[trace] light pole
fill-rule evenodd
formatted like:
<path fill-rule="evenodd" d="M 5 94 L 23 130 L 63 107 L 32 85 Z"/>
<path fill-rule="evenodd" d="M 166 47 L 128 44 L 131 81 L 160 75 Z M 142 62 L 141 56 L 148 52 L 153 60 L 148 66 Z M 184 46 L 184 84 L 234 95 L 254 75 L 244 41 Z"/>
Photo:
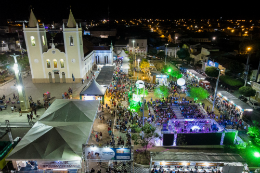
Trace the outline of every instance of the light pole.
<path fill-rule="evenodd" d="M 246 68 L 245 81 L 244 86 L 246 86 L 248 74 L 249 68 L 249 64 L 248 66 L 250 54 L 251 47 L 249 47 L 247 48 L 248 52 L 247 61 Z"/>
<path fill-rule="evenodd" d="M 134 46 L 135 40 L 131 41 L 133 42 L 133 54 L 135 54 L 134 50 Z"/>
<path fill-rule="evenodd" d="M 165 66 L 166 64 L 167 52 L 167 48 L 168 44 L 164 44 L 166 45 L 166 49 L 165 62 Z"/>
<path fill-rule="evenodd" d="M 177 41 L 178 37 L 175 37 L 175 45 L 176 43 L 176 39 Z"/>
<path fill-rule="evenodd" d="M 144 127 L 144 105 L 145 101 L 144 100 L 145 90 L 145 86 L 144 84 L 144 88 L 143 99 L 143 103 L 142 108 L 143 106 L 142 110 L 143 108 L 143 123 L 142 123 Z"/>
<path fill-rule="evenodd" d="M 17 55 L 13 54 L 15 55 L 9 55 L 13 57 L 15 62 L 14 65 L 13 70 L 14 68 L 16 78 L 16 82 L 19 96 L 19 99 L 22 113 L 23 112 L 29 112 L 31 111 L 29 101 L 27 99 L 25 92 L 22 78 L 21 73 L 19 69 L 19 65 L 18 65 L 16 57 L 21 55 Z"/>
<path fill-rule="evenodd" d="M 212 109 L 212 112 L 214 112 L 214 108 L 216 96 L 217 94 L 217 89 L 219 80 L 220 72 L 223 71 L 218 68 L 219 72 L 217 80 L 215 89 L 214 98 Z"/>

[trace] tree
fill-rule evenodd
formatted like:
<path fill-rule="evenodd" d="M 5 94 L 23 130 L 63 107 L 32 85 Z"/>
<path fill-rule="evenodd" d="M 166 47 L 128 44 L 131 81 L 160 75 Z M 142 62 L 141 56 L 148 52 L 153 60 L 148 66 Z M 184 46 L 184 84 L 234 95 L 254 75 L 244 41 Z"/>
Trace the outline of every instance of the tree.
<path fill-rule="evenodd" d="M 239 88 L 239 93 L 245 96 L 245 97 L 249 97 L 249 101 L 251 96 L 255 96 L 256 92 L 256 90 L 249 86 L 244 86 Z"/>
<path fill-rule="evenodd" d="M 135 133 L 136 132 L 141 134 L 133 134 L 132 136 L 132 140 L 133 140 L 135 145 L 140 145 L 144 147 L 145 149 L 145 155 L 146 155 L 148 143 L 149 144 L 153 143 L 150 141 L 155 140 L 158 138 L 161 138 L 159 134 L 155 132 L 157 128 L 148 123 L 145 123 L 143 127 L 134 126 Z"/>
<path fill-rule="evenodd" d="M 165 98 L 169 96 L 170 92 L 169 94 L 169 90 L 167 86 L 162 85 L 160 86 L 156 88 L 155 87 L 154 94 L 155 96 L 160 98 L 165 97 Z"/>
<path fill-rule="evenodd" d="M 248 130 L 247 134 L 251 137 L 253 144 L 258 145 L 259 147 L 260 143 L 260 136 L 259 123 L 257 121 L 253 121 L 253 125 L 251 125 L 248 129 Z"/>
<path fill-rule="evenodd" d="M 244 69 L 244 67 L 242 63 L 235 61 L 230 61 L 232 62 L 228 61 L 230 62 L 228 69 L 229 70 L 233 73 L 238 74 L 239 73 L 243 73 Z"/>
<path fill-rule="evenodd" d="M 208 91 L 201 87 L 191 87 L 189 92 L 190 96 L 190 97 L 194 99 L 194 101 L 199 100 L 203 100 L 207 98 L 210 94 L 209 95 Z"/>
<path fill-rule="evenodd" d="M 177 50 L 177 54 L 180 59 L 182 59 L 182 61 L 185 59 L 190 57 L 190 55 L 187 49 L 183 48 L 179 48 L 181 49 L 178 51 Z"/>
<path fill-rule="evenodd" d="M 150 66 L 150 64 L 147 59 L 142 59 L 141 64 L 140 62 L 140 67 L 142 71 L 146 74 L 149 70 Z"/>
<path fill-rule="evenodd" d="M 7 71 L 3 71 L 0 75 L 1 80 L 4 82 L 5 82 L 5 78 L 6 78 L 8 74 Z"/>
<path fill-rule="evenodd" d="M 219 70 L 215 67 L 206 67 L 205 73 L 209 76 L 212 77 L 218 77 L 219 73 Z"/>
<path fill-rule="evenodd" d="M 165 56 L 165 51 L 159 51 L 161 52 L 157 53 L 157 57 L 161 58 L 165 58 L 166 54 Z"/>

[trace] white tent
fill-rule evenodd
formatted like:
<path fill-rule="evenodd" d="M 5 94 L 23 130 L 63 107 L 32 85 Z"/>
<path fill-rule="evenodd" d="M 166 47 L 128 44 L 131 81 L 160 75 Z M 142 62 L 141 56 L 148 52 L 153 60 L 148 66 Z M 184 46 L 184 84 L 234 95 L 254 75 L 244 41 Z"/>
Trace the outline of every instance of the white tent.
<path fill-rule="evenodd" d="M 59 160 L 61 161 L 80 160 L 82 155 L 82 144 L 85 144 L 88 140 L 97 111 L 99 105 L 99 101 L 97 100 L 86 101 L 74 100 L 56 99 L 52 104 L 42 116 L 27 133 L 18 144 L 12 151 L 6 160 L 42 160 L 55 161 Z"/>
<path fill-rule="evenodd" d="M 120 57 L 124 57 L 124 58 L 128 56 L 123 49 L 118 56 Z"/>

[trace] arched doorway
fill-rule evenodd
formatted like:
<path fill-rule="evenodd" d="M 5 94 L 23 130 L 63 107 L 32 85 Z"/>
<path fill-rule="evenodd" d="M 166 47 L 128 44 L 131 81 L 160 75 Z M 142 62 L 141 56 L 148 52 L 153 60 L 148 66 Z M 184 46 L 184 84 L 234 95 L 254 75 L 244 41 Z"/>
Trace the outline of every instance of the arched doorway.
<path fill-rule="evenodd" d="M 60 83 L 60 79 L 59 72 L 54 72 L 55 82 L 56 83 Z"/>
<path fill-rule="evenodd" d="M 65 72 L 62 72 L 62 79 L 63 83 L 66 83 Z"/>
<path fill-rule="evenodd" d="M 49 83 L 52 83 L 52 73 L 51 72 L 47 73 L 49 74 Z"/>

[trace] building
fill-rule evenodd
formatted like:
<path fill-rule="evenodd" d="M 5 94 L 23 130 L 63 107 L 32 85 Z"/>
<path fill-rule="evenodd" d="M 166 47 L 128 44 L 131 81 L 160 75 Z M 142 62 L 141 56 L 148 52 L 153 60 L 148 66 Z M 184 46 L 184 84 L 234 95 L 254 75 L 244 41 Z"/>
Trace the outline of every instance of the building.
<path fill-rule="evenodd" d="M 167 56 L 170 57 L 178 58 L 177 52 L 180 50 L 180 47 L 167 47 Z M 166 47 L 165 49 L 165 54 L 166 52 Z"/>
<path fill-rule="evenodd" d="M 260 91 L 260 83 L 258 82 L 251 82 L 251 84 L 252 88 L 256 90 L 255 100 L 259 101 L 260 103 L 260 93 L 259 95 Z"/>
<path fill-rule="evenodd" d="M 148 46 L 147 45 L 147 39 L 129 39 L 128 48 L 129 53 L 131 54 L 135 48 L 135 53 L 139 55 L 147 55 Z"/>
<path fill-rule="evenodd" d="M 113 50 L 112 43 L 110 48 L 104 49 L 100 47 L 94 47 L 93 50 L 84 53 L 83 46 L 82 30 L 77 24 L 71 11 L 70 10 L 68 21 L 66 27 L 64 24 L 62 25 L 64 45 L 64 49 L 59 49 L 52 43 L 50 49 L 47 45 L 46 32 L 44 24 L 40 27 L 36 18 L 32 10 L 30 16 L 28 26 L 23 25 L 24 36 L 25 40 L 30 64 L 33 83 L 67 83 L 80 82 L 87 77 L 91 70 L 99 64 L 104 65 L 112 65 L 113 61 Z"/>

